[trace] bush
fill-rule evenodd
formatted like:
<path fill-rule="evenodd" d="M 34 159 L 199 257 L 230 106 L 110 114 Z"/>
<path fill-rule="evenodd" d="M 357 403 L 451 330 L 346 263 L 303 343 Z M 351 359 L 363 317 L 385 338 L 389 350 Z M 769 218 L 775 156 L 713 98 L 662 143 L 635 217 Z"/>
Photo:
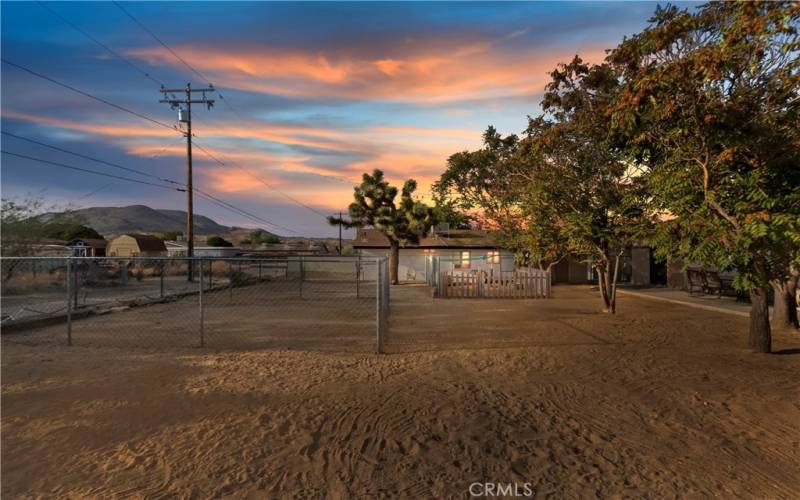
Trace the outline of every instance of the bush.
<path fill-rule="evenodd" d="M 210 236 L 207 240 L 207 245 L 213 247 L 233 247 L 232 243 L 219 236 Z"/>

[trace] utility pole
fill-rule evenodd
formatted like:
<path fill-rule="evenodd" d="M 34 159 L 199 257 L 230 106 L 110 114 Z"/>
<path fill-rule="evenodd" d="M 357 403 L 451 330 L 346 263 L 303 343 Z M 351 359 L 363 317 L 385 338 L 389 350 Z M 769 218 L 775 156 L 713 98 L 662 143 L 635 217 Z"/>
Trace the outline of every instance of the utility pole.
<path fill-rule="evenodd" d="M 339 230 L 339 240 L 338 251 L 339 255 L 342 255 L 342 221 L 342 213 L 340 210 L 339 215 L 339 222 L 338 226 Z"/>
<path fill-rule="evenodd" d="M 190 83 L 183 89 L 167 89 L 162 86 L 160 90 L 164 97 L 158 102 L 170 104 L 172 109 L 178 109 L 178 121 L 188 124 L 185 134 L 187 141 L 187 180 L 186 184 L 187 200 L 187 225 L 186 230 L 188 266 L 187 281 L 193 281 L 193 263 L 191 259 L 194 254 L 193 205 L 192 144 L 191 104 L 206 104 L 209 111 L 214 104 L 214 100 L 206 98 L 206 93 L 215 91 L 214 87 L 210 86 L 206 88 L 192 89 Z M 174 94 L 185 93 L 185 99 L 177 99 Z M 198 99 L 193 98 L 192 93 L 201 93 L 202 97 Z"/>

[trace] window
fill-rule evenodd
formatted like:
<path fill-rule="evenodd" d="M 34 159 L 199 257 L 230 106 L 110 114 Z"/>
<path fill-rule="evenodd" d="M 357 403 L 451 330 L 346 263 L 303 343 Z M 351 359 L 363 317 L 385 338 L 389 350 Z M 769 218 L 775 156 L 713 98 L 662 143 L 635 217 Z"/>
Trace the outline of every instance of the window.
<path fill-rule="evenodd" d="M 465 269 L 470 269 L 470 251 L 461 251 L 460 256 L 460 261 L 457 262 L 455 266 L 456 268 Z"/>
<path fill-rule="evenodd" d="M 487 263 L 492 264 L 500 264 L 500 252 L 496 250 L 492 250 L 487 252 Z"/>

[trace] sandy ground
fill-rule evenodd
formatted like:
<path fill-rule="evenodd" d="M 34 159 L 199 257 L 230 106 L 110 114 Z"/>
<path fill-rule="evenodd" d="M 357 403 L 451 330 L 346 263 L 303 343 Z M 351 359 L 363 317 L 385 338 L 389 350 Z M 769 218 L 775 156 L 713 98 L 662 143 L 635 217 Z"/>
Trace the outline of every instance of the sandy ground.
<path fill-rule="evenodd" d="M 2 497 L 211 497 L 294 498 L 466 497 L 471 482 L 531 483 L 538 497 L 797 498 L 800 492 L 800 335 L 776 337 L 777 355 L 754 355 L 745 350 L 746 319 L 633 297 L 620 297 L 619 313 L 613 317 L 596 312 L 599 299 L 581 287 L 556 287 L 551 300 L 430 300 L 424 287 L 394 287 L 388 355 L 351 352 L 288 337 L 267 349 L 250 351 L 74 346 L 35 341 L 35 335 L 8 335 L 2 342 Z"/>

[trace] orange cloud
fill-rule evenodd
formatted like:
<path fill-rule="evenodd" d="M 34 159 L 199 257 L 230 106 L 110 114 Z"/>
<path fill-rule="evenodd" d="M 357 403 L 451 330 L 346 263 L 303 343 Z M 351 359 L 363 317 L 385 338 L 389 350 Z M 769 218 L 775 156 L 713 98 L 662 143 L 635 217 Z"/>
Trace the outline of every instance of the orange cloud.
<path fill-rule="evenodd" d="M 497 43 L 516 34 L 501 39 L 466 42 L 462 40 L 431 40 L 407 41 L 402 47 L 402 58 L 391 55 L 379 59 L 364 57 L 357 53 L 349 54 L 343 49 L 329 53 L 257 47 L 239 47 L 228 49 L 212 47 L 180 46 L 175 49 L 193 66 L 204 72 L 218 85 L 249 91 L 299 97 L 337 97 L 361 100 L 366 99 L 419 102 L 440 102 L 531 95 L 541 91 L 549 78 L 548 73 L 560 62 L 568 61 L 575 54 L 571 53 L 504 51 Z M 157 65 L 176 65 L 181 64 L 163 47 L 131 50 L 129 54 Z M 606 56 L 603 49 L 591 47 L 581 51 L 585 60 L 598 63 Z"/>

